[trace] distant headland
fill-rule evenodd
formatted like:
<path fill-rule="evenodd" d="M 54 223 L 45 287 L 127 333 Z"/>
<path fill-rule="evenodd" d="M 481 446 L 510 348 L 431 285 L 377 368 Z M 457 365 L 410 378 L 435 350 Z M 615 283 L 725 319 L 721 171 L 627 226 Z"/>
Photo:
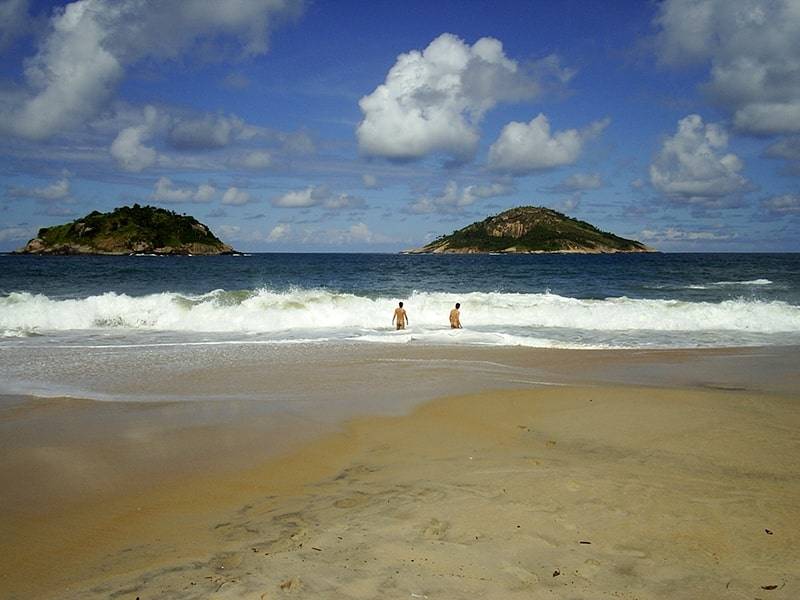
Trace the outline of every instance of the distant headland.
<path fill-rule="evenodd" d="M 40 229 L 38 235 L 15 253 L 20 254 L 55 255 L 120 255 L 143 254 L 170 255 L 209 255 L 236 254 L 233 248 L 224 243 L 211 232 L 209 228 L 192 217 L 183 215 L 161 208 L 135 204 L 131 207 L 124 206 L 107 213 L 94 211 L 82 218 L 69 223 Z"/>
<path fill-rule="evenodd" d="M 476 253 L 626 253 L 656 252 L 638 241 L 623 238 L 608 232 L 604 232 L 590 224 L 570 217 L 551 209 L 540 207 L 523 206 L 508 210 L 462 228 L 449 235 L 443 235 L 423 247 L 406 251 L 407 254 Z"/>

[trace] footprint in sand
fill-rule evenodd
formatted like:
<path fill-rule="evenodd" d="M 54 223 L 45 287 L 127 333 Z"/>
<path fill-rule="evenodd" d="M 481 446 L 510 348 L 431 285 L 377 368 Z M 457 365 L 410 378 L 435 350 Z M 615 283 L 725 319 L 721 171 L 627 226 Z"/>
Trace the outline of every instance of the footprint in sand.
<path fill-rule="evenodd" d="M 437 519 L 433 518 L 427 526 L 423 528 L 422 535 L 427 539 L 436 539 L 440 540 L 446 537 L 449 527 L 449 523 L 445 521 L 440 521 Z"/>
<path fill-rule="evenodd" d="M 347 509 L 366 504 L 369 500 L 370 496 L 363 493 L 357 493 L 357 494 L 343 498 L 338 499 L 332 504 L 338 508 L 343 508 Z"/>

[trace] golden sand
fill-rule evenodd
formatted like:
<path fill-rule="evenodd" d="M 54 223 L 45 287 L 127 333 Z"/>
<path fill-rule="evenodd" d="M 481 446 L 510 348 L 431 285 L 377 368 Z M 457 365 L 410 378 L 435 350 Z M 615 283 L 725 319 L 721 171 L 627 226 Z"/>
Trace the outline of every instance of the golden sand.
<path fill-rule="evenodd" d="M 435 400 L 405 416 L 364 418 L 258 466 L 176 475 L 138 493 L 127 487 L 125 493 L 77 503 L 43 516 L 20 514 L 3 536 L 0 552 L 4 559 L 0 589 L 8 598 L 496 598 L 747 598 L 792 599 L 800 596 L 797 566 L 800 562 L 800 405 L 796 397 L 741 392 L 593 386 L 506 390 Z M 211 431 L 198 429 L 180 443 L 195 435 L 210 439 Z"/>

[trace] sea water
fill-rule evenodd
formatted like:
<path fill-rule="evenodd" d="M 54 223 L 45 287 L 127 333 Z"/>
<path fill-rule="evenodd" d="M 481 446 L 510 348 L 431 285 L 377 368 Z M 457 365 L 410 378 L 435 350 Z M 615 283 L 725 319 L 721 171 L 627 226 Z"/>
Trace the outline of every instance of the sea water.
<path fill-rule="evenodd" d="M 0 255 L 0 394 L 62 395 L 113 400 L 265 398 L 282 406 L 318 397 L 325 402 L 389 393 L 376 383 L 402 366 L 415 378 L 415 394 L 421 393 L 426 361 L 400 365 L 404 348 L 433 357 L 465 347 L 472 359 L 447 362 L 451 381 L 497 386 L 512 377 L 507 365 L 483 370 L 474 352 L 480 348 L 652 349 L 800 345 L 800 254 L 460 255 L 308 254 L 254 254 L 239 256 L 48 257 Z M 410 326 L 399 332 L 391 325 L 393 310 L 403 300 Z M 459 301 L 463 330 L 450 330 L 447 314 Z M 427 382 L 433 393 L 442 376 L 440 364 Z"/>
<path fill-rule="evenodd" d="M 68 257 L 0 256 L 0 345 L 31 349 L 44 346 L 109 347 L 166 344 L 278 344 L 354 342 L 380 344 L 457 344 L 578 348 L 677 348 L 799 344 L 800 340 L 800 254 L 465 255 L 301 254 L 271 254 L 209 257 Z M 390 324 L 397 301 L 403 301 L 409 316 L 409 328 L 398 332 Z M 463 330 L 449 330 L 447 315 L 455 303 L 460 301 Z"/>

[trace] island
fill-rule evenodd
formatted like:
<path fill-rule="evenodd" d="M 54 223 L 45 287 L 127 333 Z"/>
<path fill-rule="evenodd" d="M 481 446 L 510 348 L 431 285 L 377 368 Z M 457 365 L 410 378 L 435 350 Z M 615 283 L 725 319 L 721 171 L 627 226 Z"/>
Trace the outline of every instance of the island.
<path fill-rule="evenodd" d="M 162 208 L 135 205 L 117 208 L 108 214 L 94 211 L 82 218 L 69 223 L 40 229 L 38 235 L 15 253 L 20 254 L 53 255 L 121 255 L 144 254 L 167 255 L 211 255 L 236 254 L 235 250 L 215 236 L 208 227 L 190 216 L 182 215 Z"/>
<path fill-rule="evenodd" d="M 449 253 L 464 254 L 487 253 L 582 253 L 591 254 L 656 252 L 638 241 L 623 238 L 600 230 L 589 223 L 572 218 L 549 208 L 529 206 L 524 206 L 511 209 L 471 224 L 448 235 L 443 235 L 421 248 L 406 250 L 404 254 L 440 254 Z"/>

